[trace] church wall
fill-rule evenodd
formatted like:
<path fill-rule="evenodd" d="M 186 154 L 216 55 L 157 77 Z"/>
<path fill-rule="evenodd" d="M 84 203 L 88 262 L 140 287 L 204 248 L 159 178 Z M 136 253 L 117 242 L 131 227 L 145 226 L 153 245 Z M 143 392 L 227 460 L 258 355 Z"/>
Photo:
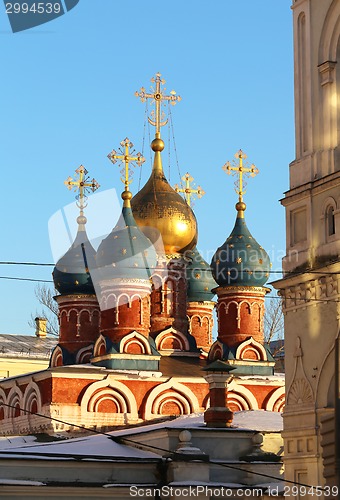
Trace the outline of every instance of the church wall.
<path fill-rule="evenodd" d="M 338 97 L 340 80 L 339 61 L 340 15 L 340 2 L 336 0 L 295 0 L 293 4 L 294 48 L 296 157 L 290 166 L 290 188 L 282 202 L 286 210 L 287 249 L 282 268 L 287 272 L 284 279 L 275 284 L 284 298 L 285 332 L 286 404 L 284 412 L 285 474 L 288 480 L 317 485 L 332 484 L 334 472 L 332 457 L 332 407 L 334 403 L 334 342 L 339 333 L 340 263 L 340 222 L 339 218 L 340 184 L 339 128 L 340 118 Z M 295 276 L 288 273 L 295 270 L 301 273 Z"/>

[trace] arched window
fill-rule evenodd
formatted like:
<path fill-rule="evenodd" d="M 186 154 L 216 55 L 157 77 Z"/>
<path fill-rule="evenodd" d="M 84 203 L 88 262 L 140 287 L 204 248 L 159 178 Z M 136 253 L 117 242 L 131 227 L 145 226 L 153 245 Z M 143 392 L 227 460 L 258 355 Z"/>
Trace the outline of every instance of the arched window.
<path fill-rule="evenodd" d="M 327 209 L 326 212 L 326 232 L 327 236 L 331 236 L 335 234 L 335 222 L 334 211 L 334 207 L 330 205 Z"/>

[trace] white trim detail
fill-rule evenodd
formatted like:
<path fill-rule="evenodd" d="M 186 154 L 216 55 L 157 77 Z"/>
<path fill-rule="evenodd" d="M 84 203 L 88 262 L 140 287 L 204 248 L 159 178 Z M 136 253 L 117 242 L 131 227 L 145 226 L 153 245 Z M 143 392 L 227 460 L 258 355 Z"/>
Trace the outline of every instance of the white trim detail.
<path fill-rule="evenodd" d="M 125 421 L 138 420 L 138 410 L 136 400 L 133 393 L 127 386 L 115 379 L 110 380 L 110 375 L 105 379 L 91 384 L 86 390 L 81 401 L 80 408 L 81 406 L 81 412 L 84 416 L 95 411 L 98 402 L 104 398 L 110 397 L 119 404 L 116 405 L 123 411 L 121 412 Z"/>
<path fill-rule="evenodd" d="M 180 351 L 189 351 L 190 349 L 188 340 L 186 336 L 181 332 L 177 330 L 172 327 L 169 327 L 169 328 L 163 331 L 158 334 L 155 340 L 156 344 L 156 349 L 160 351 L 163 350 L 169 350 L 167 349 L 163 349 L 162 345 L 163 345 L 166 340 L 170 338 L 175 339 L 180 343 Z M 177 351 L 177 349 L 174 350 Z"/>
<path fill-rule="evenodd" d="M 274 408 L 276 403 L 283 397 L 281 396 L 285 396 L 285 387 L 280 387 L 276 389 L 270 397 L 266 405 L 266 411 L 276 411 Z"/>
<path fill-rule="evenodd" d="M 126 353 L 128 352 L 124 349 L 127 348 L 132 343 L 136 343 L 142 347 L 142 354 L 146 354 L 150 355 L 152 354 L 150 346 L 148 341 L 146 337 L 138 332 L 137 331 L 133 331 L 122 338 L 120 345 L 120 353 Z"/>
<path fill-rule="evenodd" d="M 257 352 L 256 351 L 260 354 L 260 358 L 263 362 L 268 360 L 267 353 L 264 347 L 257 341 L 252 337 L 249 338 L 249 339 L 243 342 L 237 347 L 236 354 L 236 359 L 244 359 L 240 356 L 242 355 L 242 351 L 246 350 L 247 346 L 253 347 L 253 351 Z"/>
<path fill-rule="evenodd" d="M 188 410 L 188 414 L 198 412 L 201 410 L 196 396 L 188 387 L 170 378 L 170 381 L 166 383 L 160 384 L 152 390 L 147 399 L 145 405 L 144 419 L 149 420 L 160 417 L 162 415 L 153 411 L 154 405 L 159 410 L 166 399 L 170 396 L 172 400 L 174 398 L 179 402 L 179 406 L 184 405 L 184 408 Z"/>
<path fill-rule="evenodd" d="M 257 400 L 251 391 L 243 386 L 235 382 L 235 378 L 228 385 L 228 399 L 231 395 L 235 396 L 235 399 L 241 400 L 240 397 L 244 398 L 249 407 L 248 409 L 253 410 L 257 410 L 259 409 Z"/>

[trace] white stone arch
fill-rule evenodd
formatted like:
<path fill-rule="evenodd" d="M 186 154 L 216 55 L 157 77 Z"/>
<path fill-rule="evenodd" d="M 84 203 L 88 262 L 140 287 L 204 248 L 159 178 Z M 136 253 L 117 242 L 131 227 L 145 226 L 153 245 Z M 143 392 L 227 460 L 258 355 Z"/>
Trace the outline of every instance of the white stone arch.
<path fill-rule="evenodd" d="M 9 409 L 7 405 L 6 407 L 6 403 L 7 399 L 5 391 L 1 388 L 0 389 L 0 408 L 4 409 L 3 410 L 4 419 L 8 418 L 9 413 Z"/>
<path fill-rule="evenodd" d="M 124 349 L 127 349 L 128 345 L 132 342 L 134 342 L 141 346 L 143 354 L 147 354 L 150 355 L 152 354 L 150 345 L 148 341 L 145 336 L 136 331 L 134 331 L 129 334 L 125 335 L 121 341 L 120 346 L 120 353 L 128 352 Z"/>
<path fill-rule="evenodd" d="M 91 357 L 93 352 L 93 344 L 91 344 L 89 345 L 84 347 L 79 350 L 76 355 L 76 364 L 82 364 L 89 363 Z"/>
<path fill-rule="evenodd" d="M 278 411 L 276 410 L 275 410 L 275 406 L 285 395 L 285 388 L 284 386 L 276 389 L 271 395 L 267 402 L 265 410 L 268 411 Z"/>
<path fill-rule="evenodd" d="M 319 65 L 327 61 L 337 61 L 337 56 L 338 44 L 340 36 L 340 5 L 338 0 L 334 0 L 329 9 L 323 25 L 323 29 L 321 34 L 319 48 Z"/>
<path fill-rule="evenodd" d="M 15 385 L 11 389 L 7 397 L 7 401 L 6 401 L 9 406 L 8 409 L 8 415 L 14 418 L 15 410 L 16 405 L 17 405 L 22 409 L 24 408 L 23 395 L 19 387 Z M 20 410 L 20 415 L 22 414 L 22 410 Z"/>
<path fill-rule="evenodd" d="M 161 415 L 153 412 L 154 405 L 155 401 L 158 409 L 162 401 L 160 396 L 163 392 L 165 398 L 168 393 L 172 398 L 178 395 L 180 403 L 183 404 L 183 396 L 190 405 L 189 413 L 199 412 L 200 408 L 197 398 L 193 392 L 189 388 L 182 384 L 170 378 L 170 381 L 166 383 L 160 384 L 153 389 L 147 397 L 145 405 L 144 417 L 147 421 L 155 418 L 159 418 Z"/>
<path fill-rule="evenodd" d="M 124 417 L 123 421 L 129 421 L 138 420 L 138 410 L 136 400 L 131 390 L 125 385 L 117 380 L 108 378 L 91 384 L 86 390 L 80 403 L 82 415 L 87 415 L 96 408 L 97 402 L 102 397 L 104 397 L 110 394 L 114 399 L 115 397 L 119 407 L 123 410 L 120 414 Z"/>
<path fill-rule="evenodd" d="M 106 354 L 106 341 L 105 337 L 101 334 L 100 335 L 96 341 L 93 348 L 93 357 L 96 357 L 101 356 L 100 351 L 103 346 Z"/>
<path fill-rule="evenodd" d="M 117 306 L 119 309 L 119 306 L 124 304 L 128 304 L 128 307 L 131 308 L 131 298 L 127 293 L 123 292 L 119 294 L 117 298 Z"/>
<path fill-rule="evenodd" d="M 190 349 L 189 343 L 187 337 L 181 332 L 177 330 L 172 327 L 169 327 L 169 328 L 163 331 L 158 334 L 155 340 L 156 344 L 156 349 L 159 350 L 163 350 L 162 345 L 166 340 L 171 339 L 175 339 L 179 342 L 181 351 L 189 351 Z"/>
<path fill-rule="evenodd" d="M 243 352 L 248 349 L 252 350 L 255 353 L 257 353 L 257 357 L 259 360 L 266 361 L 268 360 L 267 353 L 263 345 L 258 342 L 252 337 L 250 337 L 250 338 L 243 342 L 237 347 L 236 354 L 236 359 L 243 359 L 242 356 L 242 352 Z"/>
<path fill-rule="evenodd" d="M 169 403 L 173 403 L 178 407 L 180 411 L 180 415 L 187 415 L 191 413 L 191 406 L 189 402 L 186 397 L 179 393 L 175 391 L 169 391 L 158 396 L 155 400 L 153 406 L 153 410 L 155 414 L 160 415 L 169 415 L 168 413 L 164 413 L 164 406 Z"/>
<path fill-rule="evenodd" d="M 50 367 L 55 367 L 64 365 L 63 364 L 63 352 L 60 346 L 58 344 L 57 346 L 53 348 L 51 355 L 50 362 Z M 59 363 L 59 360 L 61 360 L 61 363 Z"/>
<path fill-rule="evenodd" d="M 60 310 L 62 311 L 59 310 L 58 314 L 60 319 L 61 320 L 63 316 L 66 316 L 66 319 L 68 319 L 67 312 L 65 309 Z"/>
<path fill-rule="evenodd" d="M 250 410 L 255 410 L 259 409 L 257 400 L 251 391 L 243 386 L 236 383 L 234 378 L 228 385 L 228 399 L 229 401 L 229 396 L 233 395 L 235 399 L 235 400 L 242 401 L 240 400 L 245 401 L 245 402 L 248 406 Z"/>
<path fill-rule="evenodd" d="M 315 394 L 316 404 L 316 408 L 324 408 L 329 405 L 328 396 L 330 386 L 334 375 L 335 359 L 335 344 L 334 342 L 325 357 L 320 367 L 317 382 Z"/>
<path fill-rule="evenodd" d="M 32 380 L 31 380 L 25 389 L 25 391 L 23 397 L 23 408 L 28 411 L 28 416 L 30 416 L 31 406 L 33 403 L 35 399 L 37 407 L 37 412 L 40 412 L 42 406 L 40 390 L 37 384 Z"/>
<path fill-rule="evenodd" d="M 212 345 L 209 351 L 208 357 L 209 361 L 212 361 L 218 359 L 223 359 L 223 345 L 220 341 L 216 340 Z M 217 353 L 220 355 L 216 356 L 216 354 Z"/>
<path fill-rule="evenodd" d="M 156 290 L 163 287 L 164 279 L 162 276 L 156 273 L 154 274 L 153 274 L 151 278 L 152 284 L 153 289 Z"/>
<path fill-rule="evenodd" d="M 79 319 L 81 319 L 82 314 L 86 312 L 87 314 L 88 312 L 89 320 L 90 322 L 92 318 L 92 314 L 91 311 L 87 308 L 82 308 L 79 312 Z"/>
<path fill-rule="evenodd" d="M 77 321 L 78 321 L 79 316 L 79 312 L 76 308 L 72 308 L 68 310 L 67 313 L 67 319 L 70 320 L 70 316 L 72 312 L 75 312 L 76 313 Z"/>
<path fill-rule="evenodd" d="M 103 297 L 101 307 L 102 310 L 110 309 L 118 307 L 117 306 L 117 295 L 114 293 L 110 293 L 107 295 L 103 295 Z"/>

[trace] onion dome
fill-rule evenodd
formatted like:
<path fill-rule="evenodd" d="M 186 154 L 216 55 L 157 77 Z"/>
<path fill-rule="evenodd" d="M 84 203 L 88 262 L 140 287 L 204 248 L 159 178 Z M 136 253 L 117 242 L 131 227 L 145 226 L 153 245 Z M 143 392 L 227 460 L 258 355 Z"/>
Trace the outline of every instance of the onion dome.
<path fill-rule="evenodd" d="M 55 267 L 52 274 L 55 287 L 61 295 L 74 294 L 93 294 L 95 293 L 90 274 L 90 270 L 94 268 L 95 262 L 95 251 L 89 240 L 85 228 L 86 218 L 83 214 L 77 217 L 78 227 L 78 231 L 75 239 L 70 249 L 66 252 L 64 256 L 60 258 Z"/>
<path fill-rule="evenodd" d="M 187 284 L 187 297 L 189 302 L 211 301 L 214 295 L 212 291 L 217 285 L 214 279 L 209 265 L 203 258 L 196 247 L 193 250 L 186 252 L 185 256 L 191 259 L 191 261 L 187 266 L 186 270 Z"/>
<path fill-rule="evenodd" d="M 145 235 L 155 244 L 160 235 L 162 237 L 165 254 L 172 254 L 193 249 L 197 242 L 197 223 L 196 218 L 192 210 L 185 200 L 171 187 L 166 178 L 163 171 L 161 157 L 161 152 L 164 148 L 164 142 L 156 132 L 156 138 L 151 142 L 151 147 L 155 154 L 153 167 L 151 175 L 144 187 L 133 197 L 131 204 L 134 217 L 138 225 Z"/>
<path fill-rule="evenodd" d="M 236 207 L 238 213 L 234 228 L 232 232 L 223 245 L 218 248 L 213 257 L 211 264 L 212 273 L 215 279 L 220 286 L 263 286 L 268 279 L 270 268 L 271 266 L 269 257 L 265 250 L 261 247 L 253 237 L 248 229 L 244 216 L 246 205 L 242 202 L 237 202 Z"/>
<path fill-rule="evenodd" d="M 121 194 L 124 201 L 122 212 L 120 218 L 110 234 L 102 241 L 97 251 L 96 260 L 98 269 L 103 277 L 109 279 L 116 278 L 149 279 L 152 273 L 152 268 L 156 267 L 157 258 L 155 249 L 151 242 L 138 227 L 133 215 L 131 208 L 130 201 L 132 197 L 132 193 L 126 190 Z"/>

